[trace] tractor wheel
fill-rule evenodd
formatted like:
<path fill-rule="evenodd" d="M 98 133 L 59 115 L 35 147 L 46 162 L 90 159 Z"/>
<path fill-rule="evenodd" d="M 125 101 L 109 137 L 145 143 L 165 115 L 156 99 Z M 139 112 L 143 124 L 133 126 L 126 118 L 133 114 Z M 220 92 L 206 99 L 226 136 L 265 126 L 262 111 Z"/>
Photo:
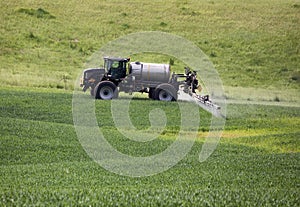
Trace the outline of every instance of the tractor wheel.
<path fill-rule="evenodd" d="M 164 83 L 159 85 L 158 85 L 156 89 L 155 88 L 154 97 L 155 100 L 166 101 L 177 101 L 177 92 L 173 86 L 169 84 Z"/>
<path fill-rule="evenodd" d="M 95 99 L 99 99 L 108 100 L 116 98 L 118 98 L 118 90 L 115 84 L 109 81 L 103 81 L 99 83 L 98 83 L 94 90 Z"/>

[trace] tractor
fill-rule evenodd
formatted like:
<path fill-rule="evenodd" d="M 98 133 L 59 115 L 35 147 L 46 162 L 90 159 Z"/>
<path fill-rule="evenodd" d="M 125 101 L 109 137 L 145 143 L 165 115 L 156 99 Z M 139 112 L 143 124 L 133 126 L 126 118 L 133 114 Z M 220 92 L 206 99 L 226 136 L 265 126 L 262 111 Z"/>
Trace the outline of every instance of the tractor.
<path fill-rule="evenodd" d="M 164 101 L 177 101 L 178 97 L 178 92 L 181 87 L 183 87 L 183 91 L 190 94 L 195 93 L 196 89 L 201 88 L 198 84 L 197 73 L 186 67 L 184 74 L 171 73 L 171 69 L 169 64 L 146 63 L 142 62 L 130 62 L 130 58 L 104 57 L 104 64 L 103 68 L 90 68 L 83 71 L 83 75 L 80 86 L 82 87 L 84 92 L 90 89 L 91 96 L 97 99 L 101 99 L 106 100 L 118 98 L 119 92 L 123 92 L 131 94 L 135 92 L 148 93 L 149 99 Z"/>

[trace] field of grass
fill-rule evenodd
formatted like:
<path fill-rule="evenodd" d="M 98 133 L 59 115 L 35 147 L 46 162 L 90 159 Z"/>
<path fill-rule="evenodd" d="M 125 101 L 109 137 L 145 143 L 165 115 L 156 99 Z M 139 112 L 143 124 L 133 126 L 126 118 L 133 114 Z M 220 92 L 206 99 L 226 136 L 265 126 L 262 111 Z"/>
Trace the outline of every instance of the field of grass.
<path fill-rule="evenodd" d="M 63 2 L 58 0 L 50 1 L 39 1 L 33 0 L 19 1 L 0 1 L 1 14 L 0 37 L 1 44 L 0 53 L 0 85 L 26 86 L 60 88 L 65 88 L 64 79 L 68 79 L 67 88 L 73 89 L 73 82 L 82 69 L 84 63 L 88 57 L 102 46 L 115 39 L 131 33 L 145 31 L 161 31 L 179 35 L 193 42 L 210 57 L 221 77 L 225 86 L 236 86 L 286 90 L 295 88 L 299 89 L 300 74 L 299 67 L 299 46 L 300 2 L 296 0 L 247 1 L 195 0 L 146 1 L 142 0 L 132 0 L 124 2 L 119 0 L 107 1 L 90 0 L 86 2 L 79 2 L 74 0 Z M 143 61 L 143 55 L 138 59 Z M 200 70 L 201 66 L 193 69 Z"/>
<path fill-rule="evenodd" d="M 132 0 L 128 1 L 114 0 L 63 1 L 55 0 L 42 0 L 8 1 L 0 0 L 0 192 L 0 206 L 210 206 L 300 206 L 300 129 L 300 95 L 300 53 L 300 0 L 241 1 L 233 0 L 176 0 L 160 1 Z M 194 43 L 209 57 L 222 79 L 228 103 L 225 127 L 220 141 L 214 153 L 204 162 L 199 162 L 199 154 L 207 136 L 211 122 L 211 115 L 199 108 L 200 124 L 196 140 L 190 152 L 177 165 L 162 173 L 151 176 L 136 178 L 118 175 L 105 170 L 88 156 L 76 135 L 72 113 L 72 93 L 76 79 L 92 54 L 111 41 L 128 34 L 143 31 L 161 31 L 181 36 Z M 148 100 L 144 94 L 131 100 L 130 111 L 131 121 L 138 130 L 150 127 L 149 112 L 158 108 L 164 110 L 168 121 L 162 134 L 155 140 L 146 143 L 130 141 L 116 129 L 111 113 L 111 101 L 96 101 L 95 106 L 98 124 L 110 144 L 123 153 L 134 156 L 148 156 L 161 152 L 173 143 L 179 131 L 180 115 L 177 103 L 167 103 Z M 183 72 L 183 67 L 188 64 L 166 55 L 150 54 L 129 54 L 133 60 L 168 63 L 170 58 L 174 60 L 173 71 Z M 89 94 L 84 94 L 86 100 L 91 100 Z M 201 71 L 201 66 L 192 69 Z"/>
<path fill-rule="evenodd" d="M 53 90 L 13 89 L 0 89 L 0 96 L 10 98 L 1 100 L 0 130 L 1 134 L 0 145 L 1 151 L 0 168 L 1 174 L 0 201 L 1 205 L 73 205 L 86 206 L 90 205 L 115 206 L 140 206 L 151 205 L 170 206 L 174 205 L 211 206 L 297 206 L 299 202 L 299 178 L 300 150 L 299 135 L 300 113 L 297 107 L 251 105 L 251 106 L 232 104 L 228 105 L 227 121 L 223 137 L 216 150 L 207 161 L 199 163 L 198 156 L 210 123 L 210 115 L 200 109 L 201 125 L 197 140 L 188 155 L 174 167 L 163 173 L 148 177 L 134 178 L 119 175 L 108 172 L 89 158 L 83 149 L 75 133 L 72 118 L 72 94 L 68 92 L 61 92 Z M 96 101 L 97 115 L 101 129 L 112 136 L 107 140 L 122 152 L 136 156 L 143 156 L 153 154 L 165 149 L 174 139 L 174 134 L 178 129 L 178 118 L 168 119 L 167 131 L 149 145 L 136 144 L 123 138 L 112 124 L 110 109 L 110 101 Z M 135 116 L 136 111 L 130 112 L 134 124 L 142 128 L 147 126 L 148 109 L 155 107 L 161 108 L 165 111 L 167 116 L 174 114 L 173 107 L 176 111 L 176 102 L 169 106 L 163 103 L 140 98 L 133 101 L 131 107 L 140 111 L 140 117 Z M 140 123 L 143 119 L 144 126 Z M 87 99 L 91 98 L 86 94 Z"/>

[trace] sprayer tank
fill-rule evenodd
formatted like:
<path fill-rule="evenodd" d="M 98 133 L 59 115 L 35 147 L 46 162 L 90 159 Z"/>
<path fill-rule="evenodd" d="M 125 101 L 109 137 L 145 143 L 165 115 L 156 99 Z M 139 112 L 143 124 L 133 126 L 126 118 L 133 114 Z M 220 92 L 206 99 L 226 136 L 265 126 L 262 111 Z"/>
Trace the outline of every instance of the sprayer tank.
<path fill-rule="evenodd" d="M 138 80 L 145 81 L 160 82 L 165 83 L 169 81 L 171 72 L 170 67 L 170 65 L 166 64 L 145 63 L 139 62 L 133 62 L 135 63 L 130 63 L 129 70 L 129 74 L 130 72 L 131 76 L 135 76 L 135 79 Z"/>

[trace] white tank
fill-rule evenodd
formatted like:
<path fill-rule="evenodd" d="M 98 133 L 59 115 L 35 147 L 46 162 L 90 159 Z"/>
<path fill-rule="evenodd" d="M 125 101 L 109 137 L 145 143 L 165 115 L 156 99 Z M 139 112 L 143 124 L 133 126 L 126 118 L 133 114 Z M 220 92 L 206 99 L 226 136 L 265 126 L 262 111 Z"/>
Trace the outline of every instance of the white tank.
<path fill-rule="evenodd" d="M 132 62 L 134 63 L 130 63 L 130 67 L 129 72 L 133 76 L 135 76 L 135 79 L 138 80 L 147 81 L 160 82 L 165 83 L 169 81 L 171 72 L 170 69 L 170 65 L 166 64 L 147 63 L 137 62 Z"/>

